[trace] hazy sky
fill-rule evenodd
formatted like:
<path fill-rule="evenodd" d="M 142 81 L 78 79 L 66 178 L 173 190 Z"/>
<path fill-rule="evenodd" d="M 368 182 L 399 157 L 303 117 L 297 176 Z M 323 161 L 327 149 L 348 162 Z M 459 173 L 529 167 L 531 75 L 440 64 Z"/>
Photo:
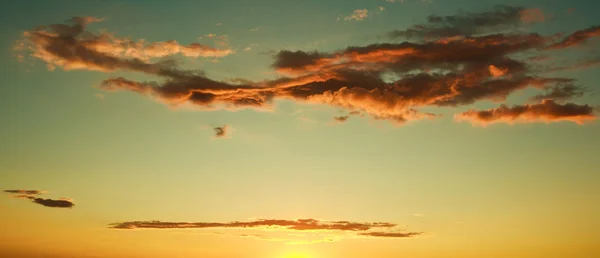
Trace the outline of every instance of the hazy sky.
<path fill-rule="evenodd" d="M 8 0 L 0 10 L 0 79 L 0 257 L 124 257 L 298 258 L 395 257 L 427 258 L 432 257 L 595 257 L 600 255 L 600 173 L 600 125 L 596 119 L 600 105 L 599 5 L 593 1 L 458 1 L 429 0 L 183 1 L 24 1 Z"/>

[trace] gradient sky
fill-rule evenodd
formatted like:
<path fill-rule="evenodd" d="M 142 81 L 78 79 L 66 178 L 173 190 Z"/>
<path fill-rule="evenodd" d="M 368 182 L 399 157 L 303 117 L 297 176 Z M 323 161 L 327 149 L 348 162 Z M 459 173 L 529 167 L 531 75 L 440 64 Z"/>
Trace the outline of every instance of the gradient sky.
<path fill-rule="evenodd" d="M 4 192 L 0 198 L 0 257 L 140 257 L 288 258 L 407 257 L 418 258 L 441 257 L 596 257 L 600 255 L 600 180 L 599 167 L 600 125 L 595 119 L 600 103 L 598 80 L 600 68 L 598 4 L 593 1 L 474 1 L 411 0 L 203 1 L 20 1 L 4 1 L 0 10 L 0 79 L 0 190 L 38 190 L 47 192 Z M 240 91 L 226 97 L 236 98 L 240 94 L 254 94 L 254 88 L 247 91 L 230 79 L 252 86 L 284 77 L 295 78 L 275 62 L 285 59 L 284 50 L 306 53 L 343 53 L 346 48 L 407 41 L 425 45 L 440 39 L 391 37 L 393 31 L 401 31 L 426 22 L 428 16 L 472 15 L 493 10 L 498 3 L 520 9 L 516 27 L 489 32 L 504 35 L 542 34 L 544 45 L 519 51 L 514 58 L 529 67 L 521 74 L 511 67 L 501 76 L 484 80 L 513 81 L 525 76 L 573 79 L 563 83 L 510 90 L 505 99 L 492 94 L 458 105 L 415 104 L 420 114 L 433 113 L 437 117 L 417 119 L 403 109 L 394 118 L 374 100 L 363 106 L 321 101 L 327 93 L 316 92 L 310 101 L 280 92 L 279 86 L 257 86 L 272 89 L 275 100 L 249 108 L 223 98 L 211 111 L 186 99 L 176 106 L 159 91 L 171 87 L 163 82 L 183 80 L 120 67 L 92 69 L 89 59 L 74 70 L 56 63 L 52 71 L 45 61 L 35 56 L 41 43 L 23 32 L 51 31 L 38 26 L 56 24 L 74 25 L 70 17 L 95 17 L 104 20 L 87 24 L 85 30 L 96 35 L 112 35 L 112 39 L 145 40 L 147 45 L 174 40 L 183 45 L 198 43 L 220 52 L 222 56 L 192 57 L 179 54 L 147 59 L 115 54 L 117 60 L 137 60 L 150 65 L 170 58 L 180 63 L 175 69 L 204 72 L 196 77 L 220 81 Z M 262 219 L 284 220 L 297 226 L 299 219 L 318 219 L 319 231 L 277 228 L 224 226 L 233 221 L 250 222 Z M 378 222 L 397 224 L 387 232 L 404 233 L 403 237 L 360 235 L 371 231 L 325 229 L 335 221 L 348 221 L 368 225 Z M 221 225 L 207 228 L 135 228 L 110 228 L 117 224 L 138 221 L 184 222 L 215 222 Z M 488 121 L 482 111 L 505 105 L 530 112 L 507 124 L 513 113 Z M 101 84 L 104 80 L 120 77 L 136 82 L 157 81 L 146 93 L 119 85 Z M 577 91 L 567 96 L 548 95 L 536 102 L 530 98 L 547 90 L 567 91 L 569 86 Z M 597 29 L 572 45 L 564 45 L 570 34 L 590 28 Z M 430 74 L 442 60 L 431 54 L 429 64 L 411 72 Z M 506 56 L 472 64 L 486 70 Z M 339 72 L 323 66 L 315 71 L 297 66 L 301 73 Z M 451 44 L 486 37 L 477 31 Z M 388 83 L 415 75 L 398 71 L 395 78 L 383 78 Z M 358 81 L 342 78 L 345 87 L 362 87 Z M 534 17 L 523 18 L 523 11 L 534 12 Z M 302 90 L 317 89 L 309 83 Z M 532 62 L 525 55 L 540 57 Z M 223 130 L 220 138 L 214 128 Z"/>

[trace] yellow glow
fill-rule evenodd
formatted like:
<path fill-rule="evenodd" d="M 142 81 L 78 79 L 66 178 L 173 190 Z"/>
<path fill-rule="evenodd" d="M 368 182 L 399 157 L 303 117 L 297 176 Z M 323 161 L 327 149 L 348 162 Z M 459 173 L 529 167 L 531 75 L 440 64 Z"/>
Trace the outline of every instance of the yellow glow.
<path fill-rule="evenodd" d="M 283 256 L 283 258 L 310 258 L 307 254 L 295 252 L 291 253 L 289 253 Z"/>

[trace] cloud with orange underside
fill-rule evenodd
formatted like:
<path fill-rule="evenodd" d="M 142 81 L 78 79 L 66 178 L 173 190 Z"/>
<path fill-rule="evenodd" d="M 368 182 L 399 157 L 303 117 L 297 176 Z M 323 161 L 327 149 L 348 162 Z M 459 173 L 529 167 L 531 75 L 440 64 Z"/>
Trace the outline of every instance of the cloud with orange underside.
<path fill-rule="evenodd" d="M 420 108 L 439 107 L 455 107 L 473 104 L 486 99 L 500 103 L 515 92 L 529 88 L 545 91 L 538 97 L 564 101 L 580 96 L 581 88 L 574 78 L 546 77 L 539 74 L 540 69 L 532 69 L 531 61 L 543 66 L 542 61 L 518 56 L 528 52 L 539 56 L 542 50 L 561 42 L 554 37 L 548 37 L 535 33 L 524 33 L 513 29 L 531 21 L 523 16 L 527 10 L 535 14 L 533 20 L 539 22 L 539 11 L 511 6 L 496 6 L 491 10 L 477 13 L 464 11 L 448 16 L 428 16 L 425 23 L 391 34 L 394 39 L 402 37 L 418 39 L 400 42 L 378 43 L 362 46 L 351 46 L 332 52 L 283 50 L 275 53 L 272 67 L 281 77 L 259 81 L 252 81 L 241 78 L 228 81 L 218 81 L 205 76 L 203 72 L 182 69 L 172 60 L 151 61 L 157 57 L 167 57 L 177 54 L 194 56 L 217 55 L 214 48 L 183 46 L 173 40 L 148 44 L 125 40 L 119 41 L 107 33 L 95 34 L 86 30 L 87 23 L 74 18 L 69 24 L 53 25 L 46 29 L 26 32 L 23 43 L 31 46 L 32 55 L 43 61 L 50 67 L 58 67 L 65 70 L 82 69 L 105 72 L 119 70 L 139 72 L 156 76 L 164 80 L 157 82 L 140 82 L 121 77 L 106 79 L 99 88 L 109 92 L 129 91 L 153 98 L 171 107 L 191 106 L 203 111 L 250 109 L 268 111 L 274 110 L 273 101 L 283 99 L 306 103 L 325 104 L 370 116 L 373 119 L 383 119 L 399 124 L 422 119 L 435 119 L 441 115 L 431 112 L 421 112 Z M 384 80 L 384 74 L 394 74 L 394 80 Z"/>

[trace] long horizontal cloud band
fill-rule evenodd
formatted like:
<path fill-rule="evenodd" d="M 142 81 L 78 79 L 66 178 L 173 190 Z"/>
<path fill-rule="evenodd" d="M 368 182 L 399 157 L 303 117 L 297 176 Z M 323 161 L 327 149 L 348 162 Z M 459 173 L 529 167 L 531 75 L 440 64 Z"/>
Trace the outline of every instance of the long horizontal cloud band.
<path fill-rule="evenodd" d="M 399 238 L 405 238 L 414 237 L 422 234 L 422 232 L 401 232 L 394 230 L 397 225 L 392 223 L 381 222 L 369 223 L 364 223 L 344 221 L 321 221 L 313 219 L 283 220 L 265 219 L 246 222 L 240 222 L 238 221 L 225 223 L 213 222 L 175 222 L 153 221 L 135 221 L 115 223 L 111 224 L 109 228 L 118 229 L 194 229 L 219 228 L 224 229 L 228 228 L 247 229 L 263 229 L 272 228 L 297 231 L 324 231 L 357 232 L 356 236 Z M 370 231 L 374 229 L 378 231 Z M 380 231 L 383 229 L 387 231 Z"/>
<path fill-rule="evenodd" d="M 583 92 L 575 79 L 569 78 L 540 76 L 540 72 L 553 70 L 536 62 L 547 51 L 559 50 L 585 44 L 598 35 L 598 28 L 594 27 L 576 32 L 563 38 L 556 35 L 545 36 L 534 33 L 521 33 L 516 29 L 529 23 L 544 21 L 540 10 L 506 6 L 498 6 L 490 11 L 480 13 L 462 12 L 453 16 L 429 16 L 426 23 L 390 33 L 391 38 L 409 38 L 418 40 L 398 43 L 381 43 L 364 46 L 355 46 L 329 53 L 315 51 L 311 52 L 283 50 L 277 53 L 272 68 L 281 74 L 281 78 L 255 82 L 238 78 L 235 82 L 217 81 L 203 76 L 201 72 L 181 70 L 173 61 L 151 62 L 149 58 L 181 54 L 190 56 L 189 52 L 195 49 L 194 56 L 212 55 L 225 56 L 216 50 L 203 46 L 181 46 L 175 41 L 148 44 L 122 43 L 112 36 L 94 34 L 85 30 L 86 24 L 99 20 L 94 18 L 74 18 L 71 25 L 51 25 L 49 29 L 25 32 L 25 40 L 35 56 L 53 67 L 107 71 L 119 69 L 151 74 L 164 78 L 163 82 L 137 82 L 122 78 L 114 78 L 103 81 L 101 88 L 108 91 L 126 90 L 154 98 L 170 105 L 190 104 L 206 110 L 251 108 L 258 109 L 271 109 L 273 99 L 290 99 L 296 101 L 325 104 L 345 108 L 352 112 L 359 111 L 376 119 L 386 119 L 400 123 L 425 118 L 436 118 L 437 114 L 419 112 L 424 107 L 469 105 L 482 100 L 501 102 L 514 92 L 531 87 L 541 90 L 540 94 L 530 99 L 539 103 L 525 108 L 533 111 L 548 106 L 543 112 L 523 112 L 517 118 L 531 122 L 569 121 L 581 123 L 597 118 L 587 105 L 557 103 L 581 96 Z M 465 119 L 477 110 L 456 117 L 476 123 L 482 119 Z M 495 122 L 510 122 L 512 119 L 494 119 Z M 125 51 L 123 45 L 135 50 Z"/>

